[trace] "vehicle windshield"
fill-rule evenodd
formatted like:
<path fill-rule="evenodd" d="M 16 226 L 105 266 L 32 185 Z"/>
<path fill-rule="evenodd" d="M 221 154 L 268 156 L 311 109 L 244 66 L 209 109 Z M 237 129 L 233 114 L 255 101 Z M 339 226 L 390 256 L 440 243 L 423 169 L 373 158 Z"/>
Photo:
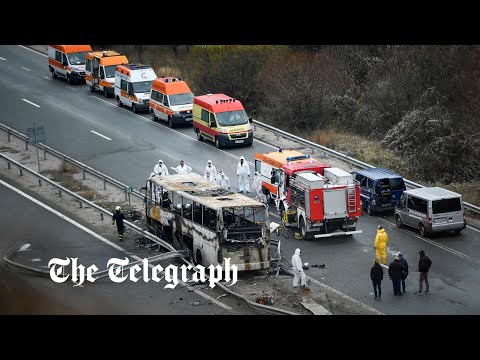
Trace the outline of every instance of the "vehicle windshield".
<path fill-rule="evenodd" d="M 189 92 L 189 93 L 178 94 L 170 95 L 170 105 L 172 106 L 189 104 L 193 104 L 193 101 L 194 97 L 193 93 Z"/>
<path fill-rule="evenodd" d="M 267 213 L 265 207 L 246 207 L 242 207 L 222 208 L 222 215 L 227 236 L 226 241 L 242 241 L 240 242 L 248 241 L 255 242 L 262 238 L 262 226 L 265 226 L 267 219 Z"/>
<path fill-rule="evenodd" d="M 433 214 L 447 213 L 449 212 L 460 211 L 461 209 L 461 203 L 460 198 L 450 198 L 452 199 L 447 199 L 437 200 L 432 202 Z"/>
<path fill-rule="evenodd" d="M 114 78 L 115 76 L 116 69 L 117 65 L 113 65 L 109 66 L 105 66 L 105 76 L 108 78 Z"/>
<path fill-rule="evenodd" d="M 219 126 L 226 126 L 243 125 L 248 123 L 248 118 L 246 112 L 243 110 L 236 110 L 238 111 L 234 111 L 217 113 L 216 116 Z"/>
<path fill-rule="evenodd" d="M 88 52 L 77 52 L 75 53 L 67 54 L 69 62 L 72 65 L 85 65 L 86 59 L 86 54 L 87 56 Z"/>
<path fill-rule="evenodd" d="M 134 93 L 145 93 L 150 92 L 152 84 L 153 81 L 142 81 L 140 82 L 135 82 L 131 83 L 133 90 Z"/>

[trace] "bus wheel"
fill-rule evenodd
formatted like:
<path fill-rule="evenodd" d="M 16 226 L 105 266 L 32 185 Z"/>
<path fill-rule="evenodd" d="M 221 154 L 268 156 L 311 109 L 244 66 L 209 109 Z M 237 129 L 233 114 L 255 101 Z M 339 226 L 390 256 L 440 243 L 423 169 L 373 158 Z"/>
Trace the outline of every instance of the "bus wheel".
<path fill-rule="evenodd" d="M 202 265 L 203 267 L 203 260 L 201 252 L 198 248 L 196 254 L 196 264 L 198 265 Z"/>
<path fill-rule="evenodd" d="M 201 134 L 201 131 L 197 128 L 196 130 L 197 140 L 202 141 L 203 141 L 203 138 Z"/>
<path fill-rule="evenodd" d="M 219 140 L 217 136 L 215 139 L 215 144 L 216 148 L 221 149 L 221 145 Z"/>
<path fill-rule="evenodd" d="M 123 107 L 123 105 L 121 101 L 119 96 L 116 97 L 117 101 L 117 104 L 119 107 Z"/>

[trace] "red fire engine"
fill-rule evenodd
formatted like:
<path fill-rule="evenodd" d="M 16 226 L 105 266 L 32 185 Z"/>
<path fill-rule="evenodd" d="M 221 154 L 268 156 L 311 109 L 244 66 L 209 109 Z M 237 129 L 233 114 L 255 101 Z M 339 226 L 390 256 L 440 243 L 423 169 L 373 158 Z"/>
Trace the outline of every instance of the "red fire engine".
<path fill-rule="evenodd" d="M 331 236 L 360 234 L 362 230 L 356 230 L 356 224 L 361 213 L 360 190 L 359 183 L 353 179 L 352 175 L 338 168 L 324 168 L 324 177 L 314 170 L 298 169 L 299 164 L 287 163 L 282 166 L 284 177 L 284 184 L 280 201 L 276 201 L 277 207 L 280 211 L 283 223 L 287 226 L 300 228 L 301 237 L 305 240 Z"/>

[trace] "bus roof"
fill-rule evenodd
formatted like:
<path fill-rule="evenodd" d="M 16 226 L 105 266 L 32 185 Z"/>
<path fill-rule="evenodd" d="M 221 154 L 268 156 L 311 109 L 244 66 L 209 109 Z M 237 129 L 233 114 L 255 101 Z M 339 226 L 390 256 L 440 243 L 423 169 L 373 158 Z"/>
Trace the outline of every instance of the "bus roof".
<path fill-rule="evenodd" d="M 437 200 L 449 198 L 454 198 L 461 197 L 461 195 L 452 191 L 437 187 L 423 187 L 425 188 L 410 189 L 404 192 L 422 198 L 426 200 Z"/>
<path fill-rule="evenodd" d="M 164 188 L 164 190 L 173 191 L 179 195 L 201 204 L 211 209 L 220 210 L 223 208 L 240 207 L 265 207 L 265 205 L 248 197 L 241 194 L 230 191 L 218 185 L 212 183 L 199 174 L 193 173 L 187 174 L 180 174 L 161 176 L 154 176 L 149 179 L 155 184 Z"/>
<path fill-rule="evenodd" d="M 63 52 L 67 54 L 79 52 L 92 51 L 92 49 L 90 45 L 48 45 L 51 47 Z"/>
<path fill-rule="evenodd" d="M 115 51 L 94 51 L 96 52 L 91 52 L 87 54 L 86 58 L 91 60 L 95 57 L 100 59 L 100 64 L 104 66 L 124 64 L 128 64 L 128 60 L 126 56 Z"/>
<path fill-rule="evenodd" d="M 167 95 L 181 94 L 186 93 L 190 93 L 191 91 L 187 84 L 181 78 L 169 77 L 160 77 L 155 79 L 152 85 L 152 90 L 155 90 Z"/>
<path fill-rule="evenodd" d="M 366 176 L 374 180 L 382 179 L 387 178 L 394 178 L 403 177 L 393 171 L 387 169 L 377 168 L 368 168 L 370 169 L 366 169 L 356 170 L 355 172 L 362 175 Z"/>
<path fill-rule="evenodd" d="M 193 103 L 204 108 L 205 109 L 215 113 L 227 112 L 231 111 L 244 110 L 243 106 L 239 100 L 230 97 L 224 94 L 206 94 L 208 95 L 196 96 Z"/>

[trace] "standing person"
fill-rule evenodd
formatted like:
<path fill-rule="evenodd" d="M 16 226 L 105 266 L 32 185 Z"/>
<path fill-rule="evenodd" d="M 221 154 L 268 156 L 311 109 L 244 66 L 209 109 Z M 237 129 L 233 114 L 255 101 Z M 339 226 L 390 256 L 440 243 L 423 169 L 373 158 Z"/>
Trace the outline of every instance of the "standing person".
<path fill-rule="evenodd" d="M 123 241 L 124 225 L 123 221 L 125 220 L 124 214 L 121 212 L 121 208 L 122 207 L 118 206 L 115 208 L 115 212 L 112 217 L 112 225 L 114 225 L 116 221 L 117 228 L 119 235 L 119 241 Z"/>
<path fill-rule="evenodd" d="M 419 253 L 420 259 L 419 258 L 418 271 L 420 272 L 419 281 L 419 289 L 417 293 L 415 294 L 420 295 L 422 295 L 423 286 L 423 282 L 424 280 L 426 285 L 426 289 L 425 293 L 428 294 L 429 292 L 429 287 L 428 272 L 432 264 L 432 261 L 426 256 L 424 251 L 420 249 Z"/>
<path fill-rule="evenodd" d="M 402 285 L 403 293 L 405 293 L 406 286 L 405 285 L 405 281 L 408 276 L 408 265 L 407 261 L 403 258 L 403 256 L 401 252 L 400 251 L 397 255 L 399 258 L 402 265 L 404 269 L 404 273 L 402 277 L 401 283 Z"/>
<path fill-rule="evenodd" d="M 224 188 L 228 190 L 230 190 L 230 181 L 228 177 L 226 176 L 222 170 L 220 170 L 217 176 L 216 183 Z"/>
<path fill-rule="evenodd" d="M 214 167 L 211 160 L 208 160 L 205 168 L 204 175 L 205 179 L 215 184 L 217 176 L 217 171 L 215 165 Z"/>
<path fill-rule="evenodd" d="M 255 199 L 263 203 L 267 202 L 266 201 L 265 196 L 262 191 L 262 179 L 260 173 L 256 171 L 255 174 L 252 186 L 254 193 L 255 191 L 256 197 Z"/>
<path fill-rule="evenodd" d="M 303 270 L 303 263 L 300 257 L 301 253 L 301 249 L 297 248 L 291 260 L 292 265 L 292 269 L 294 273 L 293 286 L 293 287 L 306 286 L 306 275 Z"/>
<path fill-rule="evenodd" d="M 177 174 L 186 174 L 191 172 L 192 170 L 192 168 L 190 166 L 186 165 L 185 164 L 184 160 L 180 160 L 180 165 L 175 168 L 175 169 L 177 172 Z"/>
<path fill-rule="evenodd" d="M 401 291 L 400 286 L 401 280 L 404 273 L 404 269 L 398 257 L 399 256 L 395 256 L 394 260 L 389 266 L 388 273 L 393 285 L 394 295 L 403 295 Z"/>
<path fill-rule="evenodd" d="M 383 273 L 384 275 L 383 269 L 379 263 L 376 259 L 375 262 L 372 268 L 371 269 L 370 274 L 374 290 L 375 300 L 380 300 L 381 298 L 381 283 L 383 279 Z M 377 295 L 377 288 L 378 290 L 378 298 Z"/>
<path fill-rule="evenodd" d="M 239 162 L 237 166 L 238 186 L 239 192 L 242 193 L 244 192 L 249 193 L 249 182 L 248 177 L 250 177 L 250 171 L 249 166 L 245 160 L 245 159 L 242 155 Z"/>
<path fill-rule="evenodd" d="M 163 164 L 163 160 L 159 160 L 157 165 L 155 165 L 154 170 L 155 175 L 161 175 L 159 176 L 169 175 L 168 168 Z"/>
<path fill-rule="evenodd" d="M 374 246 L 376 250 L 376 259 L 381 263 L 385 265 L 386 265 L 386 251 L 388 240 L 388 236 L 382 226 L 378 226 L 377 228 L 377 232 Z"/>

